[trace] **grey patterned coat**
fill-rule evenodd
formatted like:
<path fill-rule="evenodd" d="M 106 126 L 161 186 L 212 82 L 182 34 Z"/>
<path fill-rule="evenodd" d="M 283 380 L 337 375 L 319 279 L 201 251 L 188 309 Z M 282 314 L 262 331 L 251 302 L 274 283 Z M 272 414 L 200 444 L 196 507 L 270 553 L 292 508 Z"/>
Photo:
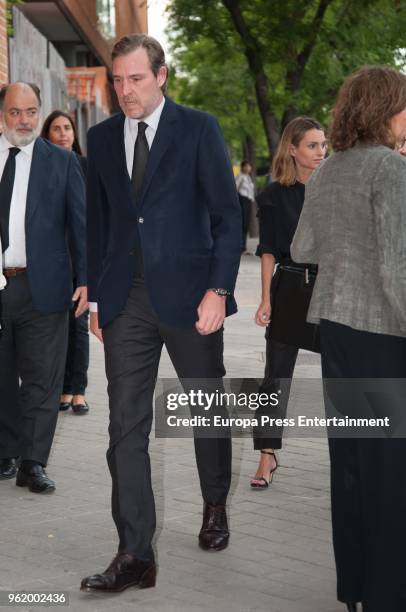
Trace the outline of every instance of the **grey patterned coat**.
<path fill-rule="evenodd" d="M 319 271 L 308 315 L 308 321 L 318 323 L 321 318 L 340 323 L 359 330 L 406 337 L 406 158 L 384 146 L 358 145 L 349 150 L 332 154 L 314 173 L 306 186 L 305 202 L 291 248 L 292 259 L 298 262 L 318 263 Z"/>

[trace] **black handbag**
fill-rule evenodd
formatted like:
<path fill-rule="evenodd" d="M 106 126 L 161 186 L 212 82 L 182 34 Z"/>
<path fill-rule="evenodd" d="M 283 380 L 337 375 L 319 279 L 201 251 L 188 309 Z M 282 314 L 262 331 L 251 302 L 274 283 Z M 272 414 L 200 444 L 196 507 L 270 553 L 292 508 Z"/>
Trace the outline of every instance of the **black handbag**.
<path fill-rule="evenodd" d="M 279 265 L 272 280 L 271 289 L 271 303 L 272 307 L 271 322 L 267 330 L 267 337 L 271 338 L 282 343 L 315 352 L 320 353 L 320 340 L 319 325 L 308 323 L 306 318 L 317 274 L 315 266 L 299 267 Z"/>

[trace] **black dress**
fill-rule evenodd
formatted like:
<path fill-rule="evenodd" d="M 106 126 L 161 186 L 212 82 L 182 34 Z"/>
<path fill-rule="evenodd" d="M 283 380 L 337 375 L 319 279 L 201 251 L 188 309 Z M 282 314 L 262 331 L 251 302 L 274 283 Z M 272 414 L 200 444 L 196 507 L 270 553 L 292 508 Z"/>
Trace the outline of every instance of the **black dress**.
<path fill-rule="evenodd" d="M 290 255 L 290 245 L 297 227 L 304 201 L 305 187 L 303 183 L 297 182 L 290 186 L 284 186 L 277 182 L 273 182 L 262 191 L 257 198 L 259 209 L 259 244 L 255 255 L 272 254 L 277 264 L 281 264 L 302 267 L 292 261 Z M 271 415 L 280 418 L 285 418 L 286 414 L 290 388 L 290 380 L 293 374 L 299 348 L 275 340 L 270 337 L 270 327 L 268 326 L 265 333 L 266 343 L 266 361 L 264 377 L 261 387 L 261 391 L 269 394 L 279 390 L 283 378 L 283 392 L 277 409 L 268 406 L 260 407 L 256 412 L 256 418 L 260 421 L 262 415 Z M 254 449 L 258 450 L 267 448 L 278 449 L 282 448 L 282 428 L 268 428 L 255 427 L 253 433 Z"/>

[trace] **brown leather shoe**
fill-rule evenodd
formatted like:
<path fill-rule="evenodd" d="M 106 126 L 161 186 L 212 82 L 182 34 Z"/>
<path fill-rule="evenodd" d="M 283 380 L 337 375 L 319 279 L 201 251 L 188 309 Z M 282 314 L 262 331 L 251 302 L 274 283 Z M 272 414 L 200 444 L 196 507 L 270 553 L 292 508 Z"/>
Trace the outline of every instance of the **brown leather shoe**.
<path fill-rule="evenodd" d="M 226 511 L 226 505 L 212 505 L 205 503 L 204 505 L 203 520 L 202 528 L 199 534 L 199 544 L 202 549 L 207 550 L 212 550 L 217 551 L 225 549 L 228 545 L 229 538 L 229 534 Z"/>
<path fill-rule="evenodd" d="M 81 591 L 96 591 L 119 592 L 131 586 L 136 586 L 140 589 L 154 587 L 156 580 L 156 564 L 152 561 L 142 561 L 127 553 L 118 553 L 106 570 L 103 573 L 90 576 L 83 579 L 81 583 Z"/>

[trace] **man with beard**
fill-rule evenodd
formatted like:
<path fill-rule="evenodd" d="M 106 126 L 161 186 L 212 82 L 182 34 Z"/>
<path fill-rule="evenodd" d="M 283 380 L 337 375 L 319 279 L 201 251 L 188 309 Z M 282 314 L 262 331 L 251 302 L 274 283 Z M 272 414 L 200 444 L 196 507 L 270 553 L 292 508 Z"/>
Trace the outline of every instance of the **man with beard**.
<path fill-rule="evenodd" d="M 72 301 L 77 301 L 76 317 L 87 309 L 84 181 L 77 158 L 71 153 L 37 137 L 41 103 L 39 89 L 33 84 L 18 82 L 0 89 L 0 117 L 3 129 L 0 141 L 0 226 L 4 271 L 7 283 L 2 295 L 0 356 L 0 479 L 12 478 L 17 474 L 16 484 L 36 493 L 49 493 L 55 491 L 55 484 L 44 471 L 52 444 L 56 424 L 65 363 L 68 315 Z M 72 297 L 72 267 L 78 285 Z M 17 472 L 16 457 L 22 458 Z M 71 248 L 72 263 L 67 245 Z"/>

